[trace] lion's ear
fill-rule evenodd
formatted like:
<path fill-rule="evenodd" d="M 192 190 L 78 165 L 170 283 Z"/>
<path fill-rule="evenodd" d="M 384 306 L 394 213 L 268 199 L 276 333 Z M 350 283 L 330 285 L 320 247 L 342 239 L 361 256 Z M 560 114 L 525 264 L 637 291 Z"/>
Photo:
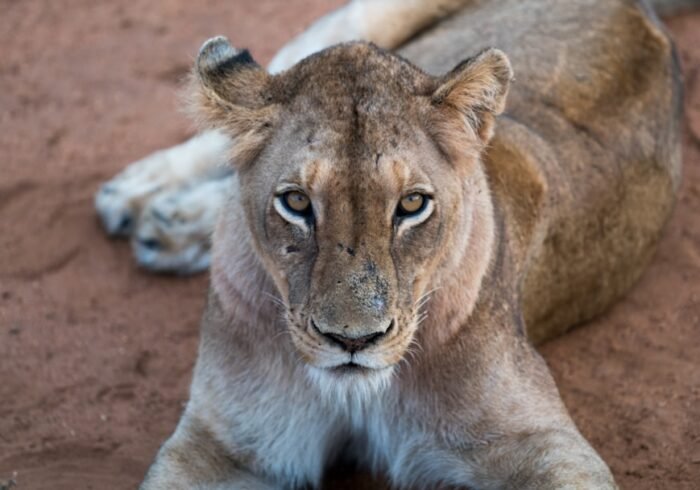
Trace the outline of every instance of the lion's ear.
<path fill-rule="evenodd" d="M 233 151 L 232 160 L 238 167 L 252 161 L 269 136 L 277 113 L 277 106 L 271 103 L 268 94 L 271 76 L 255 62 L 247 50 L 238 50 L 232 47 L 226 38 L 220 36 L 206 41 L 200 50 L 195 63 L 190 93 L 191 97 L 191 108 L 198 122 L 206 128 L 219 129 L 233 137 Z"/>
<path fill-rule="evenodd" d="M 439 79 L 437 88 L 431 96 L 431 102 L 437 113 L 435 116 L 441 132 L 448 132 L 442 137 L 455 138 L 454 131 L 466 132 L 467 136 L 471 136 L 476 143 L 487 144 L 493 135 L 494 117 L 504 111 L 508 88 L 513 76 L 511 65 L 505 53 L 496 49 L 487 49 L 477 55 L 462 62 L 450 72 Z"/>

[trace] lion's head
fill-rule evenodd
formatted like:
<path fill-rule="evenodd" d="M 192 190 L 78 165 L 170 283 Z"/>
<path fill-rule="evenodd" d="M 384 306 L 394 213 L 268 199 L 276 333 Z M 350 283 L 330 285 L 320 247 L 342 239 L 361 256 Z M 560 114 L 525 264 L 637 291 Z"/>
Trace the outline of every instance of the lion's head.
<path fill-rule="evenodd" d="M 474 208 L 487 201 L 479 157 L 493 132 L 494 116 L 502 111 L 512 71 L 504 53 L 488 49 L 441 77 L 430 76 L 401 58 L 364 42 L 339 45 L 305 59 L 286 72 L 271 76 L 252 60 L 247 51 L 235 51 L 223 37 L 205 43 L 196 62 L 194 92 L 196 111 L 206 125 L 227 131 L 234 140 L 232 160 L 237 168 L 240 193 L 223 212 L 244 215 L 257 254 L 276 286 L 285 304 L 288 329 L 299 354 L 316 375 L 345 379 L 383 379 L 407 352 L 421 319 L 421 303 L 457 266 L 472 265 L 464 274 L 482 277 L 486 265 L 467 259 L 474 239 Z"/>

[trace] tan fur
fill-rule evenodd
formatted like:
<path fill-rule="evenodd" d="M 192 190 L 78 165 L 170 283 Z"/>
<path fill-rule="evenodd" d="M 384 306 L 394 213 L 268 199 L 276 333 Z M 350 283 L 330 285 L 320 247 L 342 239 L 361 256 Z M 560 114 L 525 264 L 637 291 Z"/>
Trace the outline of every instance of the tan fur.
<path fill-rule="evenodd" d="M 211 289 L 190 400 L 177 431 L 163 447 L 142 488 L 291 488 L 320 484 L 325 467 L 344 456 L 387 476 L 398 488 L 616 488 L 610 470 L 579 433 L 565 409 L 546 366 L 529 341 L 549 338 L 601 312 L 635 281 L 649 259 L 672 206 L 679 181 L 678 118 L 680 92 L 677 67 L 670 41 L 652 14 L 633 1 L 512 2 L 474 2 L 403 47 L 399 52 L 414 64 L 367 43 L 342 44 L 307 58 L 283 73 L 271 75 L 220 37 L 205 44 L 196 64 L 194 96 L 203 120 L 234 137 L 235 188 L 215 231 Z M 274 204 L 288 186 L 305 191 L 313 203 L 314 221 L 295 220 Z M 409 225 L 394 216 L 398 200 L 416 190 L 432 196 L 431 212 Z M 328 340 L 328 333 L 356 338 L 380 332 L 379 340 L 361 351 L 349 352 Z M 465 51 L 475 55 L 461 64 Z M 342 369 L 350 361 L 360 367 Z"/>

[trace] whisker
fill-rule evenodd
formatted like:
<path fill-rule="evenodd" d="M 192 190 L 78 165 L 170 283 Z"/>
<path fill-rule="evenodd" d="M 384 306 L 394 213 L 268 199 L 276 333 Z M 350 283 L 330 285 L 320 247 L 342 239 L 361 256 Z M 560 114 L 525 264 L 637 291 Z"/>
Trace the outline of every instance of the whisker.
<path fill-rule="evenodd" d="M 426 296 L 428 297 L 424 297 L 418 302 L 414 305 L 414 308 L 419 310 L 420 309 L 426 304 L 427 304 L 430 299 L 430 296 Z"/>
<path fill-rule="evenodd" d="M 286 309 L 288 308 L 284 301 L 281 298 L 270 293 L 265 291 L 261 292 L 276 305 L 282 308 Z"/>
<path fill-rule="evenodd" d="M 421 313 L 416 320 L 416 328 L 420 326 L 425 320 L 429 318 L 429 314 L 427 313 Z"/>
<path fill-rule="evenodd" d="M 418 353 L 413 349 L 409 347 L 405 350 L 405 354 L 400 359 L 397 365 L 400 369 L 405 367 L 405 369 L 410 369 L 412 361 L 416 361 L 418 357 Z"/>
<path fill-rule="evenodd" d="M 289 335 L 291 339 L 291 334 L 287 328 L 285 328 L 273 335 L 272 340 L 275 341 L 284 335 Z"/>
<path fill-rule="evenodd" d="M 429 300 L 433 293 L 443 288 L 440 286 L 438 286 L 426 292 L 417 299 L 414 304 L 414 309 L 418 304 L 417 309 L 419 309 Z"/>
<path fill-rule="evenodd" d="M 409 344 L 409 348 L 411 348 L 415 347 L 416 350 L 421 352 L 425 351 L 424 350 L 422 346 L 418 341 L 416 338 L 412 338 L 410 343 Z"/>
<path fill-rule="evenodd" d="M 411 357 L 409 358 L 414 361 L 417 357 L 418 353 L 413 349 L 409 347 L 405 349 L 405 352 L 406 356 L 401 359 L 405 361 L 409 362 L 408 361 L 407 357 Z"/>

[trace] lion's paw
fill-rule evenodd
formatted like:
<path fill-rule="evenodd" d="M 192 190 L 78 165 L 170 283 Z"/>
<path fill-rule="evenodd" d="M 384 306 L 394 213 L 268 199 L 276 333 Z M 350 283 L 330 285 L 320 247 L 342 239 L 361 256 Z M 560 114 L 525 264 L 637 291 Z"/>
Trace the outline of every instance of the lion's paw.
<path fill-rule="evenodd" d="M 138 220 L 140 212 L 150 198 L 163 189 L 167 184 L 167 158 L 164 151 L 160 151 L 130 165 L 122 172 L 109 181 L 103 184 L 95 195 L 95 207 L 103 225 L 108 234 L 116 236 L 126 236 L 131 234 Z"/>
<path fill-rule="evenodd" d="M 230 140 L 223 134 L 216 131 L 206 131 L 181 144 L 154 153 L 130 165 L 118 175 L 101 186 L 95 197 L 95 206 L 107 233 L 111 235 L 131 235 L 139 220 L 141 212 L 156 195 L 169 192 L 185 185 L 192 185 L 198 182 L 220 178 L 231 173 L 230 167 L 226 165 L 226 153 Z"/>
<path fill-rule="evenodd" d="M 219 211 L 222 207 L 231 186 L 232 177 L 228 177 L 191 184 L 177 189 L 160 193 L 146 204 L 132 236 L 132 248 L 138 264 L 142 267 L 154 271 L 190 274 L 202 271 L 208 268 L 210 260 L 211 237 Z"/>

